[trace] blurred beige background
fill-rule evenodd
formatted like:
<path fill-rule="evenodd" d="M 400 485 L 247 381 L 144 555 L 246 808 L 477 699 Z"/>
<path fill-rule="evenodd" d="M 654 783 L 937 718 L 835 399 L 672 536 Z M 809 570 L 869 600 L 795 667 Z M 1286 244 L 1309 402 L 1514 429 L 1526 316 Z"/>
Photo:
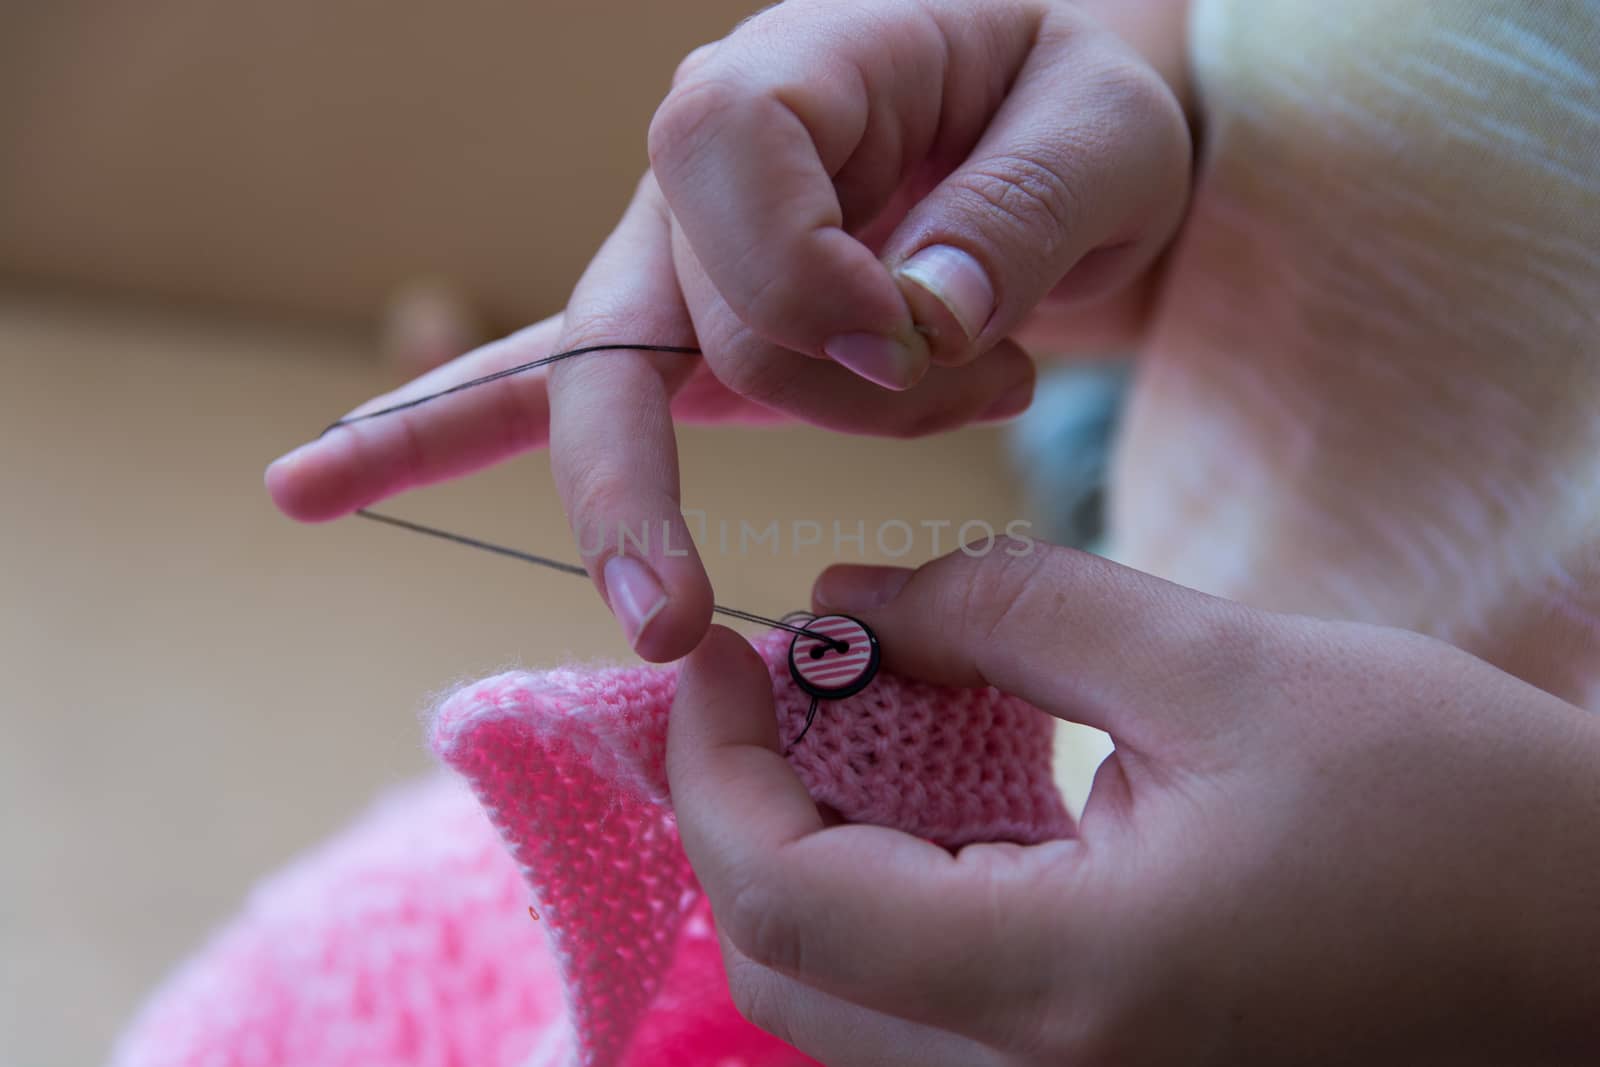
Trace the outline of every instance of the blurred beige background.
<path fill-rule="evenodd" d="M 449 5 L 29 2 L 0 7 L 0 677 L 0 1065 L 94 1064 L 140 997 L 235 908 L 251 882 L 347 821 L 380 787 L 426 771 L 417 714 L 441 688 L 510 665 L 627 654 L 614 626 L 585 582 L 362 523 L 299 528 L 274 513 L 259 486 L 263 465 L 396 377 L 376 353 L 378 314 L 397 286 L 426 275 L 448 279 L 499 330 L 555 310 L 644 167 L 643 130 L 680 56 L 728 29 L 749 5 L 713 0 L 686 5 L 470 2 Z M 1008 520 L 1020 513 L 995 430 L 920 442 L 855 441 L 802 430 L 755 432 L 698 430 L 682 433 L 687 504 L 730 519 Z M 408 495 L 391 510 L 481 536 L 561 555 L 569 537 L 541 455 L 451 485 Z M 796 556 L 709 559 L 720 600 L 773 615 L 804 605 L 812 576 L 833 557 L 822 547 Z M 822 494 L 773 488 L 822 457 L 857 477 Z M 1095 749 L 1069 742 L 1061 775 L 1079 788 Z"/>
<path fill-rule="evenodd" d="M 692 3 L 466 0 L 443 4 L 397 4 L 383 0 L 288 1 L 270 4 L 207 0 L 13 0 L 0 7 L 0 276 L 264 313 L 357 319 L 372 314 L 393 286 L 421 273 L 441 273 L 465 286 L 498 322 L 525 320 L 558 308 L 646 166 L 645 130 L 679 60 L 697 45 L 722 36 L 759 5 L 751 0 L 696 0 Z"/>

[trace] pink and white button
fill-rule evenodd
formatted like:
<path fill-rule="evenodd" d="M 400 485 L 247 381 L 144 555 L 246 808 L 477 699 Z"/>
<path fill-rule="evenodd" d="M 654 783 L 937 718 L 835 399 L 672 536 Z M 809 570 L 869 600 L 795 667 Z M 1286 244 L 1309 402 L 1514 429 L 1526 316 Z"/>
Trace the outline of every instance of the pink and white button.
<path fill-rule="evenodd" d="M 789 666 L 792 677 L 803 690 L 819 699 L 841 699 L 859 692 L 872 682 L 879 667 L 880 651 L 876 637 L 868 627 L 857 619 L 842 615 L 823 615 L 803 624 L 808 633 L 796 635 L 789 650 Z"/>

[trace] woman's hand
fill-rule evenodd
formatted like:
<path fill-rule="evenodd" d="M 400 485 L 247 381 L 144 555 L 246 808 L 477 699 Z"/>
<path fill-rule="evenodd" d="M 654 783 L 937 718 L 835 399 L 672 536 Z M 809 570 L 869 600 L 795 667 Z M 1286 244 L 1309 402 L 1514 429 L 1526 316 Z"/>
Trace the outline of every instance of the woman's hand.
<path fill-rule="evenodd" d="M 686 663 L 670 725 L 668 769 L 682 840 L 715 910 L 734 998 L 752 1020 L 827 1064 L 1360 1064 L 1597 1062 L 1600 1043 L 1600 720 L 1438 642 L 1399 631 L 1270 614 L 1211 598 L 1077 552 L 1036 545 L 1028 556 L 947 557 L 919 570 L 835 567 L 817 583 L 817 609 L 853 613 L 877 628 L 888 668 L 951 686 L 997 685 L 1062 718 L 1109 730 L 1117 747 L 1098 772 L 1075 840 L 1037 846 L 973 845 L 954 853 L 887 828 L 826 824 L 780 753 L 767 671 L 739 636 L 717 627 Z"/>
<path fill-rule="evenodd" d="M 590 571 L 641 656 L 667 661 L 695 647 L 709 625 L 711 589 L 681 513 L 672 410 L 720 417 L 779 414 L 847 432 L 911 436 L 1019 413 L 1031 399 L 1033 364 L 1008 337 L 1043 301 L 1083 308 L 1129 290 L 1176 229 L 1187 197 L 1190 145 L 1181 107 L 1167 79 L 1079 5 L 1048 0 L 788 0 L 687 59 L 650 129 L 651 169 L 615 232 L 582 277 L 563 315 L 478 351 L 361 410 L 372 409 L 567 348 L 628 341 L 701 347 L 704 358 L 624 352 L 585 357 L 334 432 L 273 465 L 267 483 L 280 508 L 299 519 L 331 519 L 410 486 L 456 476 L 549 441 L 556 479 Z M 619 531 L 650 534 L 648 551 L 622 558 Z M 1167 36 L 1182 36 L 1182 4 L 1162 0 Z"/>

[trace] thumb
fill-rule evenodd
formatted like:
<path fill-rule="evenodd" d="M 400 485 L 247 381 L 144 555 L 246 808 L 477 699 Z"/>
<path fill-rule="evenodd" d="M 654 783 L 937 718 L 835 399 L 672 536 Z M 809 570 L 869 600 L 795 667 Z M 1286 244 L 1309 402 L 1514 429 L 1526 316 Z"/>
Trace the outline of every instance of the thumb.
<path fill-rule="evenodd" d="M 817 610 L 854 615 L 878 631 L 885 667 L 929 682 L 959 687 L 995 686 L 1060 718 L 1105 730 L 1121 744 L 1149 751 L 1224 725 L 1241 705 L 1241 694 L 1266 686 L 1275 643 L 1286 641 L 1287 619 L 1182 587 L 1074 549 L 1001 539 L 980 557 L 958 551 L 915 570 L 842 564 L 824 572 L 813 590 Z"/>
<path fill-rule="evenodd" d="M 1052 290 L 1067 304 L 1098 301 L 1132 280 L 1154 259 L 1178 226 L 1188 191 L 1191 146 L 1181 106 L 1162 78 L 1117 36 L 1061 4 L 1043 17 L 1036 41 L 1014 84 L 965 160 L 909 212 L 881 249 L 937 362 L 962 364 L 1010 334 Z"/>

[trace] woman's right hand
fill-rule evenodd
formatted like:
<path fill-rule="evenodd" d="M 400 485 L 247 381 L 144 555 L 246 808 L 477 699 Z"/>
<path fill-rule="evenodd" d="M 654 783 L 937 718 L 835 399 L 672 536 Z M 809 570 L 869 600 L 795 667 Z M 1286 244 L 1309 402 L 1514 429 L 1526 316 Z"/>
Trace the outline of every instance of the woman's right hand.
<path fill-rule="evenodd" d="M 870 5 L 834 0 L 788 0 L 686 59 L 650 130 L 651 166 L 621 222 L 581 279 L 563 315 L 473 353 L 359 410 L 373 409 L 563 349 L 626 342 L 700 347 L 703 357 L 623 351 L 579 358 L 385 417 L 340 428 L 272 465 L 267 483 L 280 508 L 297 519 L 331 519 L 411 486 L 453 477 L 548 442 L 558 485 L 591 575 L 641 657 L 668 661 L 694 648 L 710 623 L 711 589 L 681 513 L 672 414 L 728 418 L 778 415 L 845 432 L 909 437 L 1018 413 L 1031 401 L 1033 363 L 1008 337 L 1043 302 L 1089 307 L 1132 287 L 1174 233 L 1187 199 L 1190 145 L 1182 111 L 1169 84 L 1129 46 L 1075 4 L 1038 0 L 892 0 Z M 647 550 L 624 555 L 618 531 L 649 535 Z M 1181 3 L 1165 1 L 1181 34 Z"/>

